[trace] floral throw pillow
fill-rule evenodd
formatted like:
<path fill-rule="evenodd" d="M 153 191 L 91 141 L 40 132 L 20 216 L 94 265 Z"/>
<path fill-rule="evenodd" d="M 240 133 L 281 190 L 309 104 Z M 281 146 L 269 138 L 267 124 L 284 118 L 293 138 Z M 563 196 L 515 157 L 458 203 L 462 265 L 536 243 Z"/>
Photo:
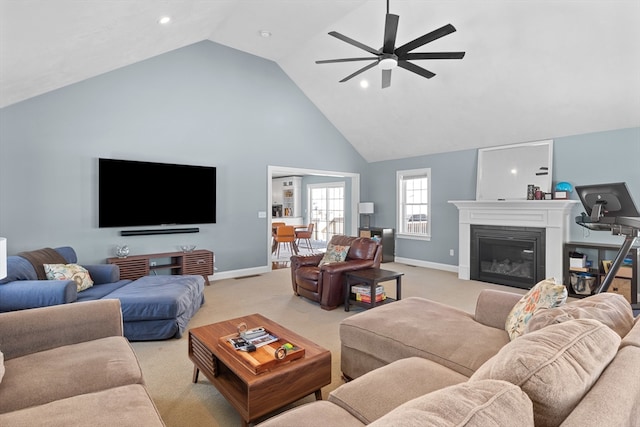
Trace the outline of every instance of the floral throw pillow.
<path fill-rule="evenodd" d="M 329 244 L 326 252 L 322 259 L 318 265 L 322 266 L 326 264 L 337 262 L 345 262 L 350 246 L 339 245 Z"/>
<path fill-rule="evenodd" d="M 513 308 L 508 316 L 505 324 L 505 328 L 508 333 L 511 340 L 515 339 L 523 334 L 529 321 L 536 311 L 542 309 L 559 307 L 565 303 L 568 295 L 567 289 L 564 285 L 556 283 L 554 278 L 549 278 L 538 283 L 525 294 Z"/>
<path fill-rule="evenodd" d="M 76 282 L 77 290 L 79 292 L 87 289 L 93 286 L 94 283 L 90 276 L 88 271 L 82 266 L 75 264 L 43 264 L 44 269 L 47 279 L 52 280 L 72 280 Z"/>

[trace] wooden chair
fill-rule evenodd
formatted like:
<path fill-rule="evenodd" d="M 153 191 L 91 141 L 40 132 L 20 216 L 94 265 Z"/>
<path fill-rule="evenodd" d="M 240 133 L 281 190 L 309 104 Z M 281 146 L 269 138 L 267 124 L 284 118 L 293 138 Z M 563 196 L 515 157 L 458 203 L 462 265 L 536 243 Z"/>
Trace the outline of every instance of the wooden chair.
<path fill-rule="evenodd" d="M 297 255 L 298 253 L 297 246 L 295 242 L 295 230 L 293 226 L 278 226 L 274 237 L 275 243 L 277 247 L 276 252 L 276 257 L 279 257 L 280 250 L 281 244 L 288 245 L 291 251 L 291 253 Z"/>
<path fill-rule="evenodd" d="M 311 240 L 314 228 L 315 223 L 310 223 L 307 228 L 306 230 L 296 230 L 295 235 L 296 233 L 296 242 L 299 247 L 300 243 L 300 240 L 304 240 L 306 242 L 306 246 L 309 251 L 310 251 L 314 250 L 312 249 Z"/>

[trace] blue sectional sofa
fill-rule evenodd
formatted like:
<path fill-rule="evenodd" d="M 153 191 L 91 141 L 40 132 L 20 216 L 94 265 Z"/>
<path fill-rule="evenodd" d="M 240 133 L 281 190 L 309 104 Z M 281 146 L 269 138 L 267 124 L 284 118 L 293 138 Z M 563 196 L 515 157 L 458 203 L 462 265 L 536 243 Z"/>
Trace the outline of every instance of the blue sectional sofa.
<path fill-rule="evenodd" d="M 15 255 L 7 258 L 7 277 L 0 281 L 0 312 L 12 311 L 84 301 L 104 299 L 119 299 L 121 304 L 124 326 L 124 335 L 131 341 L 156 340 L 180 337 L 186 329 L 189 321 L 204 302 L 204 277 L 194 275 L 148 276 L 134 281 L 119 279 L 119 268 L 113 264 L 93 265 L 83 265 L 89 273 L 94 283 L 91 288 L 78 292 L 76 283 L 72 280 L 40 280 L 32 262 L 22 256 Z M 77 264 L 77 256 L 72 247 L 61 247 L 54 250 L 69 264 Z"/>

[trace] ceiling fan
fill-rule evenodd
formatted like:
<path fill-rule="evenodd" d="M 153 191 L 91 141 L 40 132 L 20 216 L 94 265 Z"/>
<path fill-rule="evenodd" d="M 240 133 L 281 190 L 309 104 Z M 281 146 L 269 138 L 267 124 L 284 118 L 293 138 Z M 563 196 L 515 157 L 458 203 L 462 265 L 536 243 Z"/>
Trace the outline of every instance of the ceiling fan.
<path fill-rule="evenodd" d="M 330 35 L 359 48 L 375 56 L 372 57 L 346 58 L 314 61 L 318 64 L 363 61 L 374 61 L 339 81 L 345 82 L 371 68 L 379 64 L 382 69 L 382 88 L 390 87 L 391 82 L 391 70 L 397 66 L 426 78 L 433 78 L 436 74 L 408 61 L 413 60 L 442 59 L 462 59 L 466 52 L 435 52 L 425 53 L 419 52 L 411 53 L 413 50 L 456 31 L 454 25 L 448 24 L 413 40 L 399 47 L 395 47 L 399 16 L 389 13 L 389 0 L 387 0 L 387 11 L 386 15 L 383 46 L 379 49 L 375 49 L 334 31 L 327 33 Z"/>

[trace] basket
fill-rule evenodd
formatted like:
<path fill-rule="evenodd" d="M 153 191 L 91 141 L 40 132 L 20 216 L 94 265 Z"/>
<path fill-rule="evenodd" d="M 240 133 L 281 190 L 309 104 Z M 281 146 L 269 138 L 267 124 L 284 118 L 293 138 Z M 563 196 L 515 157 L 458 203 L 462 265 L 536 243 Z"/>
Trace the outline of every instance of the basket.
<path fill-rule="evenodd" d="M 581 295 L 590 295 L 595 287 L 596 281 L 596 277 L 590 274 L 584 273 L 571 273 L 571 279 L 570 277 L 571 284 L 575 293 Z"/>

